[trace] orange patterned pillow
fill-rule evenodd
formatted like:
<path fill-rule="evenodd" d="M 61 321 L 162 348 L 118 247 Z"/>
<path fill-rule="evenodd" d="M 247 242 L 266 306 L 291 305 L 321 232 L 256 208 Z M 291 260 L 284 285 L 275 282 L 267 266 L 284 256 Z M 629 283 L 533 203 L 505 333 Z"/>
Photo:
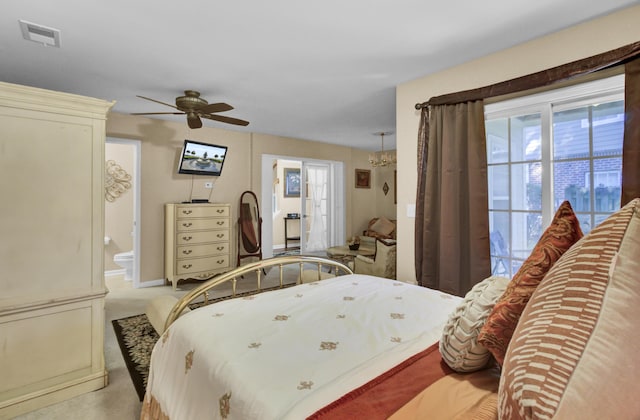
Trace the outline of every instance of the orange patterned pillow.
<path fill-rule="evenodd" d="M 487 348 L 493 355 L 498 363 L 502 365 L 507 348 L 520 317 L 531 296 L 542 279 L 557 260 L 575 243 L 583 236 L 578 220 L 569 202 L 565 201 L 559 207 L 550 225 L 543 234 L 530 255 L 509 283 L 506 290 L 497 302 L 478 336 L 478 343 Z"/>

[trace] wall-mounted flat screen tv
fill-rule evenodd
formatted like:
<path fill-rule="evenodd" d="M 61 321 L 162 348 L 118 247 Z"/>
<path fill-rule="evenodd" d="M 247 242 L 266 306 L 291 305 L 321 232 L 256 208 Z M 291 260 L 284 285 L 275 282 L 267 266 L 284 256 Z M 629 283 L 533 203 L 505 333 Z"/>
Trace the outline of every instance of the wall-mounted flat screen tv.
<path fill-rule="evenodd" d="M 220 176 L 226 156 L 227 147 L 218 145 L 210 144 L 189 140 L 185 140 L 178 166 L 178 173 L 183 174 L 214 176 Z"/>

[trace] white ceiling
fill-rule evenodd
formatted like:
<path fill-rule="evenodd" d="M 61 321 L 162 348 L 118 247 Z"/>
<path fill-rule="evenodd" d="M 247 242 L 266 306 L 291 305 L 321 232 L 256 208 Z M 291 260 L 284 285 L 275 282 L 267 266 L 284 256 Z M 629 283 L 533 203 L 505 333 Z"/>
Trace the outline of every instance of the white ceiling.
<path fill-rule="evenodd" d="M 117 101 L 113 111 L 122 113 L 172 111 L 162 105 L 136 98 L 140 95 L 171 103 L 187 89 L 199 90 L 208 102 L 227 102 L 236 108 L 223 114 L 252 122 L 245 129 L 204 119 L 205 126 L 262 133 L 347 145 L 368 150 L 379 148 L 379 131 L 395 132 L 395 86 L 455 65 L 640 2 L 629 0 L 488 0 L 453 0 L 436 2 L 425 0 L 326 0 L 313 2 L 298 0 L 199 0 L 166 2 L 162 0 L 2 0 L 0 7 L 0 80 Z M 61 48 L 53 48 L 22 39 L 19 23 L 20 19 L 61 30 Z M 395 148 L 395 135 L 385 136 L 385 146 Z M 169 116 L 170 120 L 185 121 L 184 116 Z"/>

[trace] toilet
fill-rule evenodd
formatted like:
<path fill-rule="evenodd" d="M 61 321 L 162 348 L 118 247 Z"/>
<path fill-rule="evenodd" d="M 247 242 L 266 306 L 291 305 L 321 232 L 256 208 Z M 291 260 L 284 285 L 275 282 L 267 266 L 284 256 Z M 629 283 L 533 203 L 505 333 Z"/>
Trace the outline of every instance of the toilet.
<path fill-rule="evenodd" d="M 119 253 L 114 255 L 114 262 L 119 266 L 125 269 L 125 280 L 131 281 L 133 277 L 133 262 L 134 258 L 133 251 Z"/>

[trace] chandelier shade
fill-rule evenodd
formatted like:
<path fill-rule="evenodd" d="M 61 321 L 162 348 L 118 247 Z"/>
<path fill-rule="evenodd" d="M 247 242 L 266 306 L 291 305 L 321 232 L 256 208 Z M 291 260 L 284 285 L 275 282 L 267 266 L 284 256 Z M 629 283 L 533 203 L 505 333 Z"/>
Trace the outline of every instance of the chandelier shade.
<path fill-rule="evenodd" d="M 378 132 L 373 135 L 381 137 L 381 151 L 372 153 L 369 156 L 369 162 L 372 167 L 383 167 L 391 165 L 397 163 L 396 152 L 389 152 L 384 150 L 384 136 L 386 135 L 393 134 L 390 132 Z"/>

